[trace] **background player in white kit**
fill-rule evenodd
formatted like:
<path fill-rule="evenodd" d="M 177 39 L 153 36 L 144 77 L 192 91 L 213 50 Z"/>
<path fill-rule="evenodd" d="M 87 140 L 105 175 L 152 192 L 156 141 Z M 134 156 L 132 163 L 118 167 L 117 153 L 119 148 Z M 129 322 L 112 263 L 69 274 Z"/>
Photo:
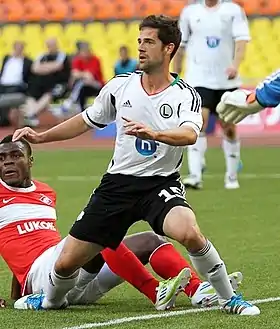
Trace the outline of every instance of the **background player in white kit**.
<path fill-rule="evenodd" d="M 141 73 L 124 74 L 113 79 L 103 88 L 93 105 L 82 113 L 43 133 L 38 133 L 27 126 L 14 132 L 14 141 L 23 136 L 33 143 L 42 143 L 73 138 L 87 131 L 92 127 L 103 127 L 116 119 L 117 134 L 113 158 L 100 184 L 70 231 L 63 249 L 50 274 L 54 286 L 50 284 L 40 306 L 45 309 L 57 308 L 65 302 L 65 295 L 74 286 L 77 279 L 77 270 L 92 258 L 105 247 L 116 248 L 122 240 L 128 229 L 135 221 L 145 219 L 157 234 L 169 236 L 186 247 L 195 268 L 202 276 L 207 278 L 217 292 L 222 309 L 228 313 L 244 315 L 257 315 L 261 311 L 235 294 L 229 282 L 225 265 L 214 246 L 202 234 L 197 224 L 194 212 L 186 201 L 179 174 L 183 151 L 185 146 L 194 144 L 202 126 L 200 98 L 196 91 L 177 76 L 169 72 L 170 62 L 181 43 L 181 35 L 177 21 L 167 17 L 150 15 L 140 23 L 140 34 L 138 39 L 139 61 Z"/>
<path fill-rule="evenodd" d="M 250 39 L 248 24 L 246 16 L 241 7 L 234 3 L 217 0 L 206 0 L 185 7 L 182 12 L 180 18 L 180 27 L 182 34 L 182 42 L 174 62 L 174 70 L 180 74 L 182 67 L 183 56 L 186 50 L 187 58 L 186 81 L 197 90 L 202 99 L 202 110 L 204 122 L 202 130 L 195 144 L 188 147 L 188 154 L 189 176 L 183 182 L 185 186 L 198 189 L 202 187 L 202 174 L 205 164 L 205 160 L 204 156 L 207 148 L 207 139 L 205 133 L 208 123 L 210 113 L 216 113 L 216 107 L 225 91 L 232 91 L 241 86 L 241 81 L 238 74 L 238 70 L 244 56 L 247 43 Z M 237 138 L 235 124 L 220 122 L 224 133 L 222 144 L 226 163 L 225 188 L 230 189 L 234 189 L 239 188 L 239 183 L 237 178 L 238 168 L 240 160 L 240 142 Z"/>

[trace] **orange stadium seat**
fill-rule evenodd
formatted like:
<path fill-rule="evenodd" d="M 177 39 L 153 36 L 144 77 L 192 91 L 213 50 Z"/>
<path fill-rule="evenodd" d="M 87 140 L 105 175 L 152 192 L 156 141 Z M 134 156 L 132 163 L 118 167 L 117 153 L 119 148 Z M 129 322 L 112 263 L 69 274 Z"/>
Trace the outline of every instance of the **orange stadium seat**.
<path fill-rule="evenodd" d="M 164 12 L 168 15 L 174 17 L 178 17 L 183 8 L 186 6 L 187 2 L 184 0 L 173 0 L 172 2 L 168 0 L 164 0 L 166 1 L 162 1 L 163 3 Z"/>
<path fill-rule="evenodd" d="M 132 0 L 115 0 L 115 5 L 116 11 L 118 14 L 118 16 L 124 19 L 129 19 L 133 17 L 137 16 L 135 12 L 135 6 Z"/>
<path fill-rule="evenodd" d="M 259 14 L 259 0 L 235 0 L 236 4 L 237 3 L 243 8 L 247 15 L 250 15 Z"/>
<path fill-rule="evenodd" d="M 28 1 L 24 3 L 25 12 L 24 16 L 24 20 L 29 21 L 39 21 L 43 18 L 47 16 L 47 10 L 43 2 L 32 0 L 33 1 Z"/>
<path fill-rule="evenodd" d="M 102 20 L 111 19 L 116 19 L 120 18 L 117 12 L 116 11 L 116 7 L 117 7 L 115 3 L 109 0 L 104 0 L 101 2 L 94 2 L 93 5 L 92 14 L 94 19 Z"/>
<path fill-rule="evenodd" d="M 151 14 L 162 14 L 164 11 L 163 7 L 162 2 L 161 0 L 139 0 L 135 2 L 135 12 L 137 13 L 136 17 L 137 16 L 143 17 Z"/>
<path fill-rule="evenodd" d="M 3 22 L 7 20 L 7 14 L 5 10 L 5 7 L 2 5 L 0 5 L 0 21 Z"/>
<path fill-rule="evenodd" d="M 268 15 L 279 14 L 280 12 L 280 1 L 278 0 L 262 0 L 258 2 L 259 8 L 259 13 L 264 15 Z"/>
<path fill-rule="evenodd" d="M 11 22 L 16 22 L 22 20 L 24 17 L 24 8 L 20 2 L 18 1 L 12 1 L 9 3 L 7 3 L 7 20 Z"/>
<path fill-rule="evenodd" d="M 69 8 L 68 4 L 61 0 L 59 1 L 47 1 L 46 3 L 46 7 L 48 11 L 48 19 L 58 21 L 67 19 L 69 16 Z"/>
<path fill-rule="evenodd" d="M 76 20 L 91 19 L 92 17 L 92 3 L 88 2 L 90 1 L 85 0 L 73 1 L 69 2 L 70 6 L 72 10 L 71 14 L 71 18 Z"/>

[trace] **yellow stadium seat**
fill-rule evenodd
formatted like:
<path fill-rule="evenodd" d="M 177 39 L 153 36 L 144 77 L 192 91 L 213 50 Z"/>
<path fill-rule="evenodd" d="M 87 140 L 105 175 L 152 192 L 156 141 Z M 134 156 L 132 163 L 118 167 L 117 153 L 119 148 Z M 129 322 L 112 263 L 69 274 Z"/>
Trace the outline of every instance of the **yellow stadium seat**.
<path fill-rule="evenodd" d="M 91 40 L 94 42 L 95 39 L 104 39 L 106 34 L 106 29 L 104 23 L 98 22 L 93 22 L 95 23 L 90 23 L 86 25 L 84 29 L 85 33 L 85 38 L 86 36 L 87 40 Z"/>
<path fill-rule="evenodd" d="M 46 50 L 43 43 L 35 43 L 33 44 L 27 44 L 26 47 L 26 51 L 25 51 L 28 56 L 29 56 L 33 59 L 35 59 L 39 56 L 46 51 Z"/>
<path fill-rule="evenodd" d="M 272 22 L 272 31 L 274 38 L 279 39 L 280 39 L 280 17 L 276 17 L 278 18 L 274 18 Z"/>
<path fill-rule="evenodd" d="M 112 22 L 114 23 L 110 23 L 107 25 L 107 29 L 108 37 L 111 37 L 111 35 L 114 39 L 117 35 L 117 37 L 125 37 L 127 32 L 127 26 L 122 22 Z"/>
<path fill-rule="evenodd" d="M 54 37 L 60 37 L 63 33 L 64 31 L 62 25 L 58 23 L 48 23 L 43 29 L 43 33 L 45 38 Z"/>
<path fill-rule="evenodd" d="M 272 27 L 272 23 L 270 19 L 265 17 L 260 17 L 262 18 L 257 18 L 252 20 L 250 25 L 252 34 L 255 36 L 257 36 L 260 34 L 264 34 L 266 30 L 268 32 L 270 31 Z"/>
<path fill-rule="evenodd" d="M 42 38 L 42 30 L 40 25 L 38 24 L 27 24 L 23 26 L 22 31 L 22 37 L 23 37 L 25 41 L 35 40 L 38 38 Z"/>
<path fill-rule="evenodd" d="M 17 24 L 7 24 L 9 25 L 4 25 L 2 29 L 2 37 L 7 38 L 5 37 L 10 38 L 16 39 L 21 37 L 21 32 L 22 34 L 21 27 L 21 26 Z"/>
<path fill-rule="evenodd" d="M 129 37 L 133 37 L 133 38 L 137 39 L 139 32 L 139 25 L 140 21 L 133 21 L 135 22 L 131 22 L 128 26 L 127 33 Z"/>
<path fill-rule="evenodd" d="M 75 23 L 70 23 L 65 26 L 64 31 L 66 38 L 68 38 L 70 40 L 74 39 L 78 37 L 79 38 L 84 36 L 85 30 L 84 32 L 84 27 L 82 23 L 74 22 Z"/>
<path fill-rule="evenodd" d="M 13 29 L 9 30 L 8 25 L 6 26 L 4 26 L 2 30 L 2 34 L 0 38 L 4 43 L 10 45 L 14 43 L 16 41 L 24 41 L 23 37 L 22 39 L 22 34 L 20 29 Z"/>

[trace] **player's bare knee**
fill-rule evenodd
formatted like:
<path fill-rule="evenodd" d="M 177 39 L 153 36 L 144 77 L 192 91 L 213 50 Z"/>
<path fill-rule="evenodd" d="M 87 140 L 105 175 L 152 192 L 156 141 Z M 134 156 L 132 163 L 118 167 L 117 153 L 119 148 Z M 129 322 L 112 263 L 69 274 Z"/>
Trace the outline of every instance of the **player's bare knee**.
<path fill-rule="evenodd" d="M 182 244 L 186 247 L 189 252 L 196 252 L 200 250 L 204 247 L 206 241 L 204 237 L 200 231 L 199 227 L 197 225 L 189 228 L 188 231 L 185 232 L 183 241 L 181 241 L 181 245 Z"/>
<path fill-rule="evenodd" d="M 203 123 L 202 127 L 201 132 L 205 133 L 208 125 L 209 120 L 209 116 L 210 110 L 206 108 L 202 108 L 202 113 Z"/>
<path fill-rule="evenodd" d="M 203 248 L 205 243 L 205 240 L 197 224 L 195 215 L 191 209 L 183 207 L 174 207 L 169 213 L 166 217 L 163 228 L 166 235 L 174 239 L 183 245 L 189 250 L 193 250 L 197 251 Z"/>
<path fill-rule="evenodd" d="M 58 259 L 55 264 L 54 269 L 57 275 L 64 277 L 68 277 L 72 275 L 76 272 L 79 267 L 75 264 L 73 262 L 70 258 L 62 258 L 62 257 Z"/>
<path fill-rule="evenodd" d="M 224 124 L 223 128 L 224 134 L 225 135 L 227 139 L 231 140 L 235 140 L 237 136 L 236 135 L 236 126 L 233 124 Z"/>

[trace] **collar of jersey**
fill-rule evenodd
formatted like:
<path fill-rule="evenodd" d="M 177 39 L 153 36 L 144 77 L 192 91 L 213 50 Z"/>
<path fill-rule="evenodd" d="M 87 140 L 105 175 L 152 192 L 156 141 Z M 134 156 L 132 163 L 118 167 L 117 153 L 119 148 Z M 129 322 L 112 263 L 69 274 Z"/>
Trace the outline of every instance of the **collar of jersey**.
<path fill-rule="evenodd" d="M 205 1 L 206 0 L 204 0 L 202 4 L 204 7 L 210 10 L 216 9 L 218 6 L 219 8 L 219 6 L 222 2 L 222 0 L 218 0 L 217 4 L 215 6 L 211 7 L 206 6 Z"/>
<path fill-rule="evenodd" d="M 175 78 L 174 81 L 163 90 L 154 94 L 148 94 L 146 90 L 144 88 L 142 82 L 142 73 L 140 76 L 140 83 L 142 87 L 142 88 L 147 95 L 149 96 L 153 96 L 157 95 L 161 93 L 170 87 L 171 87 L 177 84 L 180 79 L 179 75 L 176 73 L 174 73 L 170 72 L 171 75 Z"/>
<path fill-rule="evenodd" d="M 176 79 L 169 85 L 173 86 L 177 84 L 180 78 L 178 74 L 176 73 L 169 73 Z"/>
<path fill-rule="evenodd" d="M 31 186 L 27 188 L 22 188 L 12 187 L 8 185 L 2 180 L 0 178 L 0 183 L 6 188 L 11 191 L 24 193 L 28 193 L 32 192 L 36 190 L 36 185 L 32 182 L 31 181 Z"/>

